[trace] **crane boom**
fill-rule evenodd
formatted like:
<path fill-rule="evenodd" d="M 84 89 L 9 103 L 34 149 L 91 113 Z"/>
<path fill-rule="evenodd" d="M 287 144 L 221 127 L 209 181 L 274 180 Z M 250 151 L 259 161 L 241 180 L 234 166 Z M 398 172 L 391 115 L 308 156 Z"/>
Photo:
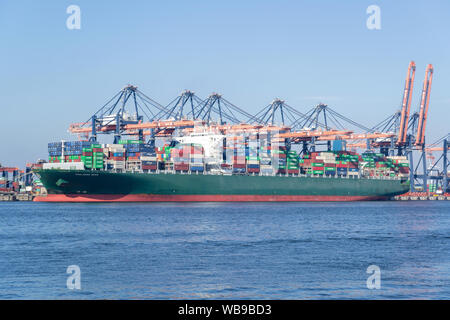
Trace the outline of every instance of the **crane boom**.
<path fill-rule="evenodd" d="M 411 98 L 412 94 L 416 66 L 414 61 L 411 61 L 408 68 L 407 76 L 406 76 L 404 92 L 403 96 L 401 114 L 400 122 L 400 126 L 398 134 L 397 145 L 404 145 L 406 142 L 407 133 L 411 102 Z"/>
<path fill-rule="evenodd" d="M 426 70 L 421 99 L 419 115 L 418 126 L 416 139 L 415 146 L 423 146 L 425 142 L 425 134 L 426 122 L 428 113 L 429 103 L 431 88 L 433 73 L 433 66 L 430 64 L 428 64 Z"/>

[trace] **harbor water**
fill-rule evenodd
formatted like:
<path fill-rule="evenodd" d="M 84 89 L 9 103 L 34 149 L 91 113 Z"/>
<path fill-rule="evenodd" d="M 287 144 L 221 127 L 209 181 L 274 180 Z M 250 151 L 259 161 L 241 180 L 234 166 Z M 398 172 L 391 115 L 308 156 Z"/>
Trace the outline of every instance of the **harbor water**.
<path fill-rule="evenodd" d="M 376 202 L 330 203 L 173 203 L 74 204 L 10 202 L 0 203 L 0 299 L 450 299 L 450 201 L 382 201 Z M 372 274 L 366 270 L 371 264 L 379 267 L 379 288 L 368 289 L 367 280 Z M 79 268 L 79 289 L 68 289 L 68 266 Z"/>

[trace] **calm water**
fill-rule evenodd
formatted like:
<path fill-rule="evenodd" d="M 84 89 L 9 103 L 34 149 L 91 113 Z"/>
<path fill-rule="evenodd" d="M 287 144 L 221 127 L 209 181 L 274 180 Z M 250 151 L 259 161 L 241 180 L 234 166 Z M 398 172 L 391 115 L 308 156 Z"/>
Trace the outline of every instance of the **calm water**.
<path fill-rule="evenodd" d="M 414 202 L 309 203 L 257 204 L 58 204 L 32 203 L 0 203 L 0 299 L 137 299 L 247 299 L 328 299 L 332 298 L 397 299 L 450 299 L 450 202 L 441 201 L 429 202 Z M 370 290 L 366 288 L 367 267 L 374 264 L 381 268 L 381 290 Z M 81 270 L 81 290 L 69 290 L 66 286 L 67 275 L 66 270 L 69 265 L 78 265 Z"/>

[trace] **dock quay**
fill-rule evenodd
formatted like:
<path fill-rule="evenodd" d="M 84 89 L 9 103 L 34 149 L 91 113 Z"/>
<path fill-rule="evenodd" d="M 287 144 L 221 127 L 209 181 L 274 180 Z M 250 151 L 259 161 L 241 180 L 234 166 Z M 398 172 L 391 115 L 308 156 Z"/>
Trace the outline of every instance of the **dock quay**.
<path fill-rule="evenodd" d="M 0 201 L 32 201 L 34 197 L 32 194 L 26 193 L 0 193 Z"/>

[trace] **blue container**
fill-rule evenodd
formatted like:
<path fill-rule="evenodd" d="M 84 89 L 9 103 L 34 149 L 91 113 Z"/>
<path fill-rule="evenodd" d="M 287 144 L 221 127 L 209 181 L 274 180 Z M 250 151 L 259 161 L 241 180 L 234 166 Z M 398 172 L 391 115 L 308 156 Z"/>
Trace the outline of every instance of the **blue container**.
<path fill-rule="evenodd" d="M 155 165 L 158 163 L 155 161 L 142 161 L 142 165 Z"/>
<path fill-rule="evenodd" d="M 150 152 L 144 151 L 140 154 L 143 156 L 155 157 L 156 155 L 157 154 L 153 151 L 148 151 Z"/>

